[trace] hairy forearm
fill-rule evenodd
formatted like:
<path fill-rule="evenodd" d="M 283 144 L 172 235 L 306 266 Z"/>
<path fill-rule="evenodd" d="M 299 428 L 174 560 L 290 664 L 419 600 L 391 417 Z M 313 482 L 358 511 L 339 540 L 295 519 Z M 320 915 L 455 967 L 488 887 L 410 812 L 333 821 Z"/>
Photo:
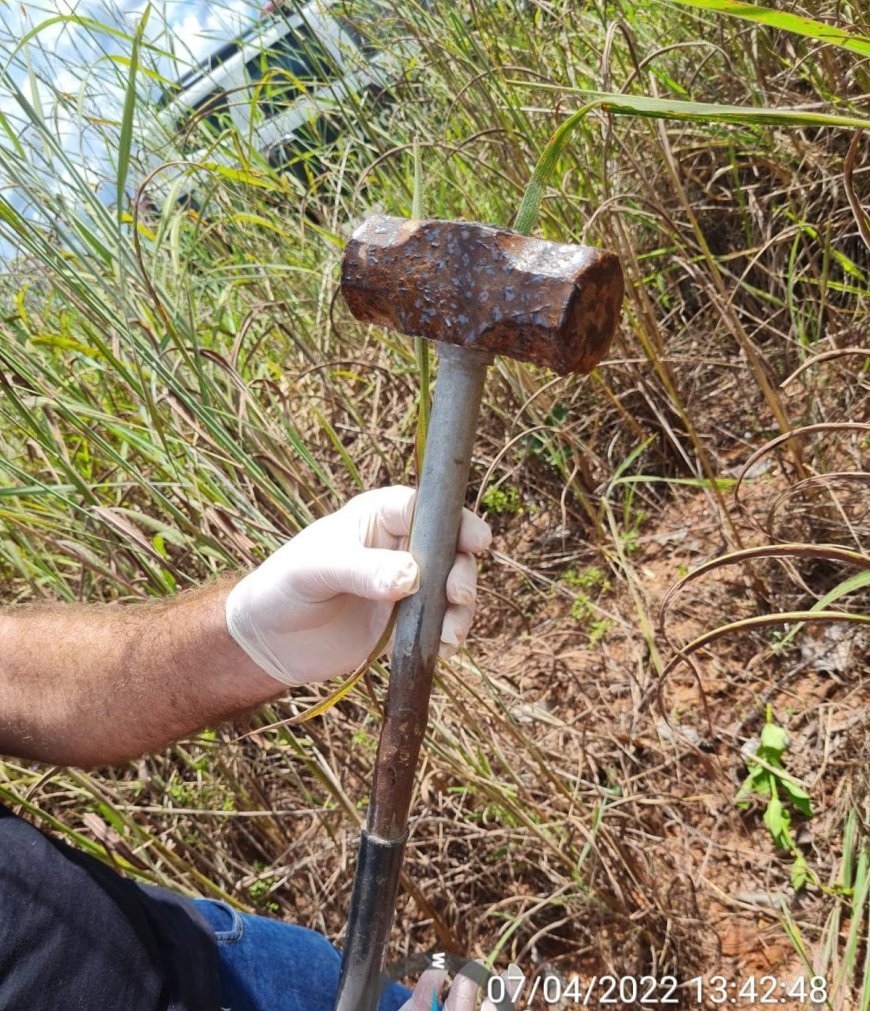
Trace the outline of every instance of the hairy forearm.
<path fill-rule="evenodd" d="M 199 729 L 220 722 L 279 695 L 284 688 L 254 664 L 227 633 L 224 615 L 225 598 L 237 578 L 225 578 L 161 601 L 138 604 L 49 604 L 19 605 L 0 610 L 0 753 L 49 763 L 88 766 L 118 762 L 145 753 Z"/>

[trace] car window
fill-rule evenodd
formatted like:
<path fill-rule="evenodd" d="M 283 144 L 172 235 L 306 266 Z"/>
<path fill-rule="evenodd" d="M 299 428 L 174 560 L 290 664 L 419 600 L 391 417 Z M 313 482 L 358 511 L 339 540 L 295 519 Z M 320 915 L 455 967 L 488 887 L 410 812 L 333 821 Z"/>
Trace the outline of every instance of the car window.
<path fill-rule="evenodd" d="M 274 42 L 246 64 L 251 82 L 264 82 L 258 100 L 258 107 L 266 118 L 272 117 L 280 112 L 298 96 L 313 87 L 333 81 L 340 75 L 332 59 L 307 26 L 302 24 Z"/>

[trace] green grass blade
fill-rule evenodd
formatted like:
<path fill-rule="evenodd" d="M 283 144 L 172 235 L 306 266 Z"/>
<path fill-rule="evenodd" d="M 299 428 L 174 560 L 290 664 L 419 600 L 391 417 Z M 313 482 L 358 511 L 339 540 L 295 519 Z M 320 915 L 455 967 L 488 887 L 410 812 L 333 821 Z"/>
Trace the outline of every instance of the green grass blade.
<path fill-rule="evenodd" d="M 870 585 L 870 570 L 864 570 L 844 580 L 823 596 L 811 607 L 809 611 L 819 611 L 824 610 L 833 602 L 841 597 L 864 587 Z M 787 646 L 803 626 L 796 625 L 776 644 L 776 651 L 780 650 Z"/>
<path fill-rule="evenodd" d="M 545 188 L 552 174 L 564 146 L 573 131 L 585 118 L 588 112 L 600 104 L 596 99 L 575 112 L 555 131 L 540 156 L 524 194 L 514 222 L 514 230 L 525 235 L 530 233 L 537 219 Z"/>
<path fill-rule="evenodd" d="M 422 472 L 423 461 L 431 411 L 430 374 L 430 356 L 429 343 L 425 338 L 414 336 L 414 347 L 419 379 L 419 401 L 415 450 L 416 465 L 418 475 Z M 424 216 L 424 185 L 419 141 L 415 138 L 413 150 L 414 187 L 412 201 L 412 217 L 420 221 Z"/>
<path fill-rule="evenodd" d="M 795 14 L 758 5 L 740 2 L 740 0 L 669 0 L 667 2 L 751 21 L 772 28 L 803 36 L 819 42 L 837 46 L 861 56 L 870 56 L 870 37 Z"/>
<path fill-rule="evenodd" d="M 119 141 L 117 173 L 117 205 L 116 212 L 120 221 L 125 209 L 125 187 L 129 169 L 133 134 L 134 120 L 137 98 L 136 84 L 140 50 L 151 7 L 146 7 L 133 38 L 131 55 L 128 72 L 128 79 L 123 111 Z"/>
<path fill-rule="evenodd" d="M 676 100 L 646 96 L 599 92 L 582 89 L 570 89 L 589 104 L 570 117 L 557 133 L 590 108 L 600 107 L 603 111 L 619 115 L 635 115 L 649 118 L 704 122 L 717 122 L 748 126 L 771 126 L 792 127 L 823 126 L 851 129 L 870 129 L 870 118 L 856 116 L 814 112 L 797 108 L 771 108 Z"/>
<path fill-rule="evenodd" d="M 525 192 L 515 219 L 514 229 L 521 234 L 529 234 L 536 221 L 544 191 L 569 137 L 592 109 L 598 108 L 617 115 L 635 115 L 648 118 L 730 123 L 742 125 L 771 125 L 796 127 L 825 126 L 854 129 L 870 128 L 870 119 L 825 113 L 814 113 L 799 109 L 761 109 L 754 107 L 674 100 L 651 97 L 571 89 L 588 102 L 566 119 L 554 133 L 541 154 Z"/>
<path fill-rule="evenodd" d="M 856 972 L 859 962 L 859 951 L 861 944 L 862 932 L 866 931 L 868 900 L 870 896 L 870 874 L 868 874 L 868 863 L 870 852 L 865 842 L 862 841 L 856 864 L 850 917 L 847 937 L 844 949 L 842 966 L 835 982 L 835 992 L 850 994 L 856 982 Z"/>
<path fill-rule="evenodd" d="M 115 38 L 121 42 L 129 41 L 130 37 L 128 33 L 111 25 L 97 20 L 93 18 L 76 14 L 63 14 L 52 16 L 44 20 L 22 35 L 17 41 L 13 48 L 4 53 L 7 67 L 19 52 L 26 49 L 29 43 L 39 36 L 42 32 L 59 24 L 81 27 L 95 34 L 104 34 Z M 160 47 L 150 42 L 145 42 L 146 48 L 159 55 L 166 55 L 166 51 Z"/>

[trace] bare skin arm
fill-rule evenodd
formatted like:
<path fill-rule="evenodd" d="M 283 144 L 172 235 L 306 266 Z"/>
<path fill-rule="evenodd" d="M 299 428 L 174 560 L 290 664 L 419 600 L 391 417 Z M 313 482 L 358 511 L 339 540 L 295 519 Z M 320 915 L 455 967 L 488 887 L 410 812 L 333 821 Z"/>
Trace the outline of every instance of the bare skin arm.
<path fill-rule="evenodd" d="M 417 567 L 405 548 L 413 510 L 414 492 L 397 485 L 357 495 L 341 509 L 309 525 L 245 577 L 229 576 L 156 602 L 125 604 L 37 604 L 0 609 L 0 753 L 56 764 L 93 766 L 126 760 L 251 709 L 287 691 L 286 686 L 325 680 L 356 668 L 375 647 L 396 601 L 415 591 Z M 447 581 L 442 641 L 449 655 L 467 635 L 473 612 L 477 574 L 471 553 L 485 550 L 491 536 L 488 525 L 465 509 L 454 563 Z"/>
<path fill-rule="evenodd" d="M 42 604 L 13 606 L 0 611 L 0 753 L 48 763 L 88 767 L 124 761 L 262 704 L 288 690 L 252 662 L 227 632 L 224 614 L 226 595 L 240 577 L 232 575 L 161 601 L 138 604 Z"/>

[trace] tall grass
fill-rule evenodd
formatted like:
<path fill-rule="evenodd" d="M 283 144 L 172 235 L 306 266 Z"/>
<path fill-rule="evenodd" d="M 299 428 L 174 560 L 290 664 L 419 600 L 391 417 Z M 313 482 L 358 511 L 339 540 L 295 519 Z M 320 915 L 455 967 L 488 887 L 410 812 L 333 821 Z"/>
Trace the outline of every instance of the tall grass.
<path fill-rule="evenodd" d="M 608 361 L 588 378 L 559 378 L 501 359 L 492 372 L 468 502 L 489 502 L 499 550 L 483 569 L 480 631 L 461 667 L 442 669 L 427 745 L 397 940 L 401 951 L 433 945 L 564 965 L 689 974 L 714 970 L 705 933 L 701 877 L 681 875 L 672 831 L 698 832 L 709 796 L 733 797 L 752 718 L 742 709 L 737 729 L 719 698 L 681 715 L 682 745 L 662 728 L 656 698 L 671 718 L 669 640 L 656 632 L 657 603 L 692 553 L 666 563 L 651 550 L 680 513 L 707 531 L 692 563 L 781 541 L 811 546 L 782 563 L 744 554 L 730 594 L 700 613 L 704 630 L 753 613 L 806 615 L 816 601 L 866 615 L 866 582 L 830 597 L 854 573 L 841 553 L 868 558 L 866 475 L 868 250 L 863 240 L 870 165 L 853 131 L 868 122 L 867 28 L 859 5 L 814 5 L 797 35 L 785 16 L 700 4 L 501 3 L 407 6 L 389 33 L 406 58 L 387 105 L 345 95 L 338 138 L 292 173 L 273 169 L 247 138 L 225 133 L 189 172 L 200 180 L 201 210 L 147 210 L 148 177 L 160 160 L 153 99 L 170 39 L 157 10 L 126 32 L 75 15 L 65 23 L 104 47 L 119 103 L 109 112 L 100 104 L 106 80 L 83 70 L 75 93 L 36 83 L 40 29 L 9 51 L 0 134 L 0 233 L 7 246 L 0 342 L 0 564 L 8 603 L 36 598 L 136 601 L 255 561 L 362 487 L 414 480 L 419 381 L 428 361 L 409 340 L 354 324 L 336 297 L 336 267 L 345 236 L 371 210 L 410 215 L 416 198 L 430 215 L 511 224 L 554 239 L 608 245 L 620 254 L 629 284 L 621 332 Z M 239 736 L 305 707 L 299 695 L 250 719 L 101 775 L 0 764 L 1 795 L 80 844 L 106 850 L 131 873 L 298 918 L 337 937 L 347 908 L 346 845 L 358 823 L 377 732 L 377 707 L 361 692 L 310 725 Z M 781 646 L 744 622 L 732 685 L 741 705 L 773 691 L 788 693 L 806 628 Z M 84 166 L 57 131 L 60 114 L 82 123 L 107 155 Z M 385 35 L 360 0 L 342 5 L 363 34 Z M 861 669 L 842 670 L 834 701 L 850 699 Z M 830 915 L 823 895 L 806 917 Z"/>

